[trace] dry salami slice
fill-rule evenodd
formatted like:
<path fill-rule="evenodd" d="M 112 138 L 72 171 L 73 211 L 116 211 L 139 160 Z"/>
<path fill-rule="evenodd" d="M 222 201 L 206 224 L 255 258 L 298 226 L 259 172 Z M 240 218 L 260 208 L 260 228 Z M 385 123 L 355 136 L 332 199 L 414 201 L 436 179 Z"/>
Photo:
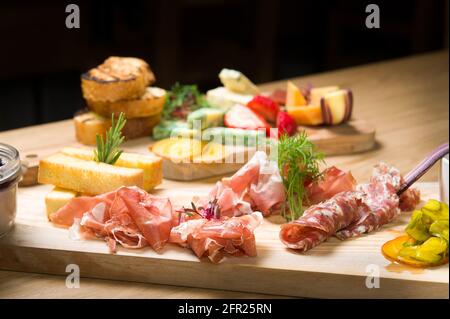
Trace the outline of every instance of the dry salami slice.
<path fill-rule="evenodd" d="M 311 207 L 297 220 L 281 226 L 280 238 L 287 247 L 304 251 L 311 249 L 334 235 L 340 239 L 344 239 L 357 236 L 377 229 L 383 225 L 389 223 L 400 214 L 400 200 L 396 193 L 403 180 L 398 169 L 381 162 L 374 168 L 372 176 L 368 184 L 359 185 L 355 191 L 340 193 L 320 204 Z M 409 204 L 413 205 L 420 200 L 420 194 L 413 192 L 408 195 Z"/>
<path fill-rule="evenodd" d="M 380 163 L 374 167 L 372 175 L 369 184 L 358 185 L 357 189 L 364 194 L 361 199 L 362 199 L 359 212 L 361 216 L 348 227 L 336 233 L 336 237 L 342 240 L 352 237 L 356 237 L 362 234 L 370 232 L 377 229 L 383 225 L 389 223 L 400 214 L 399 203 L 399 198 L 396 193 L 403 180 L 399 170 L 384 163 Z"/>
<path fill-rule="evenodd" d="M 414 210 L 416 206 L 420 203 L 420 190 L 419 190 L 415 188 L 410 188 L 401 194 L 399 206 L 401 210 L 402 211 L 406 212 Z"/>
<path fill-rule="evenodd" d="M 386 184 L 375 182 L 365 185 L 360 185 L 358 188 L 363 194 L 359 208 L 359 217 L 348 227 L 336 233 L 335 236 L 342 240 L 347 238 L 360 236 L 362 234 L 370 232 L 390 222 L 400 214 L 399 203 L 399 199 L 395 192 L 395 190 L 390 184 Z"/>

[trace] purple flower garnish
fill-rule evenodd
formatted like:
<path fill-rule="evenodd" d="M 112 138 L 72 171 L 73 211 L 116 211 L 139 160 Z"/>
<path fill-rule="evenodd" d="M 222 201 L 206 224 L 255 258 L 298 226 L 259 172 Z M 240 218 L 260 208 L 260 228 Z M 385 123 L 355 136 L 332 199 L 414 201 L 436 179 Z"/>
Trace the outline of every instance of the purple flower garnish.
<path fill-rule="evenodd" d="M 206 208 L 200 207 L 197 208 L 194 203 L 191 202 L 191 208 L 184 208 L 183 206 L 183 213 L 191 217 L 194 213 L 199 215 L 203 218 L 205 218 L 209 220 L 214 219 L 220 219 L 220 210 L 219 206 L 217 202 L 217 198 L 214 199 L 207 204 Z"/>

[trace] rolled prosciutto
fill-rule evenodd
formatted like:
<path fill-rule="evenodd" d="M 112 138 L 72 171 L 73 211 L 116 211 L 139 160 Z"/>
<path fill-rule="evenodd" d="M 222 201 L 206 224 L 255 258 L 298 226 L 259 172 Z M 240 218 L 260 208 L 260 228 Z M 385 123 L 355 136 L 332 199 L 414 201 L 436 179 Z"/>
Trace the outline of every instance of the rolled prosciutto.
<path fill-rule="evenodd" d="M 278 168 L 277 163 L 268 159 L 267 154 L 259 150 L 249 161 L 232 176 L 228 178 L 224 178 L 213 187 L 208 196 L 197 201 L 197 206 L 204 206 L 212 200 L 217 199 L 221 212 L 221 216 L 239 216 L 249 214 L 255 211 L 260 211 L 265 216 L 278 212 L 282 204 L 286 198 L 284 187 Z"/>
<path fill-rule="evenodd" d="M 59 226 L 70 227 L 71 238 L 78 239 L 104 238 L 107 243 L 111 252 L 115 252 L 117 243 L 126 248 L 139 248 L 149 245 L 156 251 L 160 251 L 169 239 L 171 229 L 178 224 L 177 215 L 173 212 L 171 203 L 168 198 L 153 196 L 136 187 L 122 187 L 114 191 L 93 197 L 82 196 L 72 199 L 64 206 L 51 216 L 51 221 Z"/>
<path fill-rule="evenodd" d="M 330 199 L 308 208 L 298 220 L 282 225 L 280 233 L 280 239 L 289 248 L 306 251 L 325 241 L 331 236 L 335 236 L 340 239 L 344 239 L 357 236 L 377 229 L 391 221 L 400 214 L 400 200 L 396 193 L 403 180 L 398 170 L 384 163 L 379 163 L 374 169 L 369 184 L 358 185 L 356 191 L 349 191 L 336 194 Z M 408 193 L 405 198 L 408 202 L 408 208 L 417 204 L 420 199 L 420 195 L 416 190 Z"/>
<path fill-rule="evenodd" d="M 335 195 L 342 192 L 349 191 L 354 191 L 356 187 L 356 181 L 350 172 L 345 172 L 339 169 L 334 166 L 332 166 L 322 171 L 322 176 L 319 180 L 312 183 L 306 185 L 305 189 L 307 193 L 307 200 L 306 205 L 312 205 L 317 204 L 331 198 Z"/>
<path fill-rule="evenodd" d="M 214 218 L 198 218 L 190 219 L 173 228 L 170 237 L 170 242 L 189 248 L 200 258 L 207 257 L 214 263 L 219 263 L 226 255 L 239 256 L 248 256 L 253 257 L 257 255 L 255 240 L 254 231 L 261 223 L 263 219 L 261 212 L 254 212 L 250 214 L 237 217 L 222 217 L 218 219 Z"/>

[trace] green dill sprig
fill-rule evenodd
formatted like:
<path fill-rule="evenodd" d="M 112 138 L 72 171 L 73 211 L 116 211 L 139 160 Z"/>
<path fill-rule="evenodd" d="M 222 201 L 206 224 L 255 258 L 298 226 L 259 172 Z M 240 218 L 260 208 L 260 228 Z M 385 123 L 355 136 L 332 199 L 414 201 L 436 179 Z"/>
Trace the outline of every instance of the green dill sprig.
<path fill-rule="evenodd" d="M 305 131 L 291 137 L 284 135 L 280 137 L 278 145 L 278 165 L 280 173 L 282 177 L 286 192 L 287 198 L 287 206 L 283 207 L 282 215 L 288 221 L 292 221 L 298 219 L 303 213 L 303 202 L 307 200 L 305 190 L 305 182 L 312 182 L 321 177 L 320 168 L 320 164 L 324 162 L 324 155 L 316 151 L 316 147 L 308 138 Z"/>
<path fill-rule="evenodd" d="M 119 158 L 123 151 L 118 148 L 124 140 L 124 136 L 122 136 L 122 130 L 126 123 L 125 115 L 121 112 L 118 117 L 117 121 L 115 121 L 114 113 L 112 114 L 111 121 L 111 126 L 107 132 L 105 140 L 103 140 L 103 137 L 99 135 L 96 136 L 96 140 L 97 148 L 94 152 L 94 157 L 97 162 L 101 162 L 113 165 Z"/>

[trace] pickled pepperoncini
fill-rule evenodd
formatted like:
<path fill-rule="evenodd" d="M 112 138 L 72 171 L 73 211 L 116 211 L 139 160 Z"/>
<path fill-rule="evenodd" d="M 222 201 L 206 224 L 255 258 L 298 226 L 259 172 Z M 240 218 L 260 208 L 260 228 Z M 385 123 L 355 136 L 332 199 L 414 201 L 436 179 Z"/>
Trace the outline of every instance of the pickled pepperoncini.
<path fill-rule="evenodd" d="M 420 210 L 416 210 L 413 214 L 411 220 L 406 228 L 407 235 L 398 237 L 384 244 L 382 248 L 382 252 L 385 257 L 391 261 L 405 264 L 416 267 L 428 267 L 441 265 L 448 262 L 449 218 L 449 210 L 447 205 L 436 200 L 429 200 Z"/>

